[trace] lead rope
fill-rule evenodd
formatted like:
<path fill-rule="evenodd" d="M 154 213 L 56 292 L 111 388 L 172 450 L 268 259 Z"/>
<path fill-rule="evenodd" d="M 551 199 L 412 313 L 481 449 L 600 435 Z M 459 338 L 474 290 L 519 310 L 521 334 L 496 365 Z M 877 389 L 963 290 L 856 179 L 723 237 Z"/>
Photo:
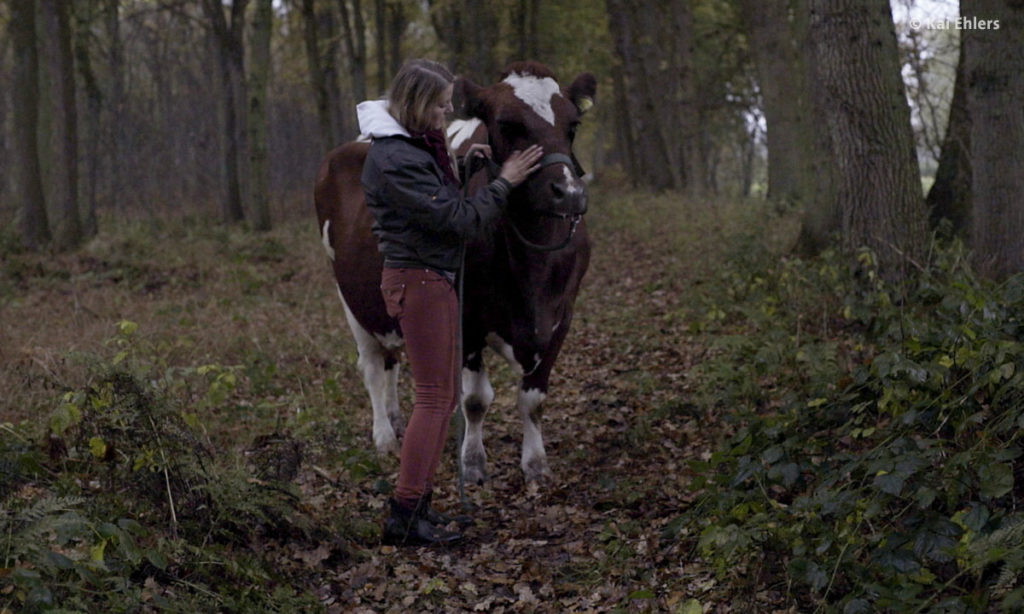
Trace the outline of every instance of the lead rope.
<path fill-rule="evenodd" d="M 456 282 L 458 307 L 456 349 L 458 360 L 457 366 L 458 370 L 457 376 L 458 382 L 456 427 L 458 432 L 458 443 L 455 453 L 455 460 L 457 468 L 457 487 L 460 505 L 464 511 L 469 511 L 469 505 L 465 495 L 465 480 L 463 466 L 461 460 L 461 453 L 465 438 L 466 424 L 463 405 L 462 371 L 464 366 L 463 345 L 463 310 L 465 263 L 466 246 L 465 241 L 462 246 L 459 262 L 459 269 Z M 463 190 L 463 198 L 469 198 L 469 180 L 473 173 L 473 164 L 476 160 L 472 158 L 466 162 Z"/>

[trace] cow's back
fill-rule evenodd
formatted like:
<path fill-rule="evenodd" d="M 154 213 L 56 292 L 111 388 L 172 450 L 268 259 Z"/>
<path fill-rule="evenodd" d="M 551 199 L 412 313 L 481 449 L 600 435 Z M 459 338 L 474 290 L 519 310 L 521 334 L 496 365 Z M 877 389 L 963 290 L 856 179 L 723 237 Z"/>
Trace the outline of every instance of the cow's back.
<path fill-rule="evenodd" d="M 370 143 L 350 142 L 331 151 L 322 161 L 315 184 L 314 197 L 322 238 L 332 262 L 333 272 L 343 299 L 357 321 L 371 333 L 383 335 L 395 329 L 394 323 L 388 316 L 379 290 L 383 260 L 377 248 L 377 242 L 371 231 L 373 218 L 365 204 L 365 196 L 361 183 L 361 176 Z"/>

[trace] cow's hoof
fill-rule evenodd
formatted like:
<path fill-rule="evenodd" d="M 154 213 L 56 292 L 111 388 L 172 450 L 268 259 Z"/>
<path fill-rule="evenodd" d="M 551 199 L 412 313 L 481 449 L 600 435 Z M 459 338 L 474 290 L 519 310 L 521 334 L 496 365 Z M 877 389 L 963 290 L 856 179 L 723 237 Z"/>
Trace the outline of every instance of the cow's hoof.
<path fill-rule="evenodd" d="M 524 478 L 526 483 L 543 483 L 552 479 L 553 475 L 545 459 L 541 458 L 535 458 L 523 465 Z"/>
<path fill-rule="evenodd" d="M 374 440 L 375 446 L 379 454 L 384 455 L 393 455 L 398 456 L 400 453 L 400 444 L 393 432 L 379 436 L 375 435 Z"/>
<path fill-rule="evenodd" d="M 482 453 L 472 453 L 465 456 L 463 460 L 463 478 L 465 483 L 481 485 L 487 480 L 487 475 L 485 470 L 486 462 L 486 456 Z"/>

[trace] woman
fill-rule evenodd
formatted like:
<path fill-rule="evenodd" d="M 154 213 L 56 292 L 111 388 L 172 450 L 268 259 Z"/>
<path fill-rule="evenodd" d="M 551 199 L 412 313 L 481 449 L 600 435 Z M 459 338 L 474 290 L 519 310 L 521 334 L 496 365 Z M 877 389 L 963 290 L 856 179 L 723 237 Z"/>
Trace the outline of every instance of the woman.
<path fill-rule="evenodd" d="M 368 206 L 375 220 L 373 227 L 384 262 L 381 290 L 390 315 L 399 321 L 415 386 L 415 403 L 401 446 L 399 477 L 383 529 L 383 540 L 388 543 L 452 543 L 462 536 L 445 528 L 446 517 L 430 510 L 432 478 L 440 461 L 450 417 L 458 398 L 461 358 L 458 354 L 459 299 L 454 285 L 466 241 L 484 231 L 503 211 L 510 191 L 534 172 L 543 153 L 538 145 L 510 155 L 501 169 L 500 176 L 471 198 L 462 197 L 443 133 L 446 117 L 452 110 L 453 75 L 441 65 L 428 60 L 410 60 L 394 78 L 386 100 L 362 102 L 357 109 L 362 134 L 373 138 L 361 177 Z M 469 155 L 491 155 L 488 147 L 477 145 Z"/>

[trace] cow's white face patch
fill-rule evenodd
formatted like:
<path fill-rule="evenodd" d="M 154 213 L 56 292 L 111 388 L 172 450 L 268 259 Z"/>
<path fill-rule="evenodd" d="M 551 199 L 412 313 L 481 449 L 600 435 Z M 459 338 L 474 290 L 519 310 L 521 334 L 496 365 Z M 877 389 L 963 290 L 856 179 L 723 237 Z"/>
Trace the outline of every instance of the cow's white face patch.
<path fill-rule="evenodd" d="M 512 73 L 503 81 L 512 87 L 515 95 L 542 118 L 553 126 L 555 125 L 555 118 L 551 103 L 552 98 L 556 95 L 561 95 L 559 86 L 555 80 L 549 77 L 541 78 L 531 75 L 521 75 L 517 73 Z"/>
<path fill-rule="evenodd" d="M 333 261 L 335 258 L 335 251 L 331 245 L 329 239 L 329 234 L 330 220 L 325 220 L 322 230 L 322 243 L 329 258 Z"/>
<path fill-rule="evenodd" d="M 458 151 L 462 144 L 471 137 L 476 130 L 482 125 L 482 121 L 475 118 L 465 120 L 455 120 L 449 126 L 447 132 L 451 145 L 452 151 Z"/>

